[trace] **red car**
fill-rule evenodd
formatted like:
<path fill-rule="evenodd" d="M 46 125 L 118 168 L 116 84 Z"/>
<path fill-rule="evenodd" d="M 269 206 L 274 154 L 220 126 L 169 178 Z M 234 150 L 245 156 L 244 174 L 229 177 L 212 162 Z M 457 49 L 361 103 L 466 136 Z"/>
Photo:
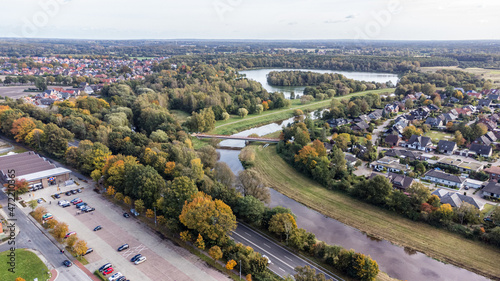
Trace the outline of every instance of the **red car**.
<path fill-rule="evenodd" d="M 110 268 L 108 268 L 103 271 L 103 275 L 107 275 L 112 273 L 114 270 L 111 266 Z"/>
<path fill-rule="evenodd" d="M 80 203 L 84 201 L 81 199 L 79 199 L 74 202 L 72 203 L 75 205 Z"/>

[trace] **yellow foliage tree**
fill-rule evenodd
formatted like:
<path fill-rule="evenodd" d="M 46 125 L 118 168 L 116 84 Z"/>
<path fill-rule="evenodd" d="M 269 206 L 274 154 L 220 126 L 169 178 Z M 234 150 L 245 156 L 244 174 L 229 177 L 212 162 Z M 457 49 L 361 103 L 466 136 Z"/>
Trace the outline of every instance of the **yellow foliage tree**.
<path fill-rule="evenodd" d="M 192 241 L 193 238 L 192 237 L 191 233 L 188 231 L 184 231 L 180 233 L 180 237 L 182 241 L 188 242 Z"/>
<path fill-rule="evenodd" d="M 246 281 L 252 281 L 252 275 L 251 274 L 247 274 L 246 277 Z"/>
<path fill-rule="evenodd" d="M 176 165 L 175 162 L 171 161 L 169 162 L 167 162 L 165 166 L 166 166 L 164 172 L 166 173 L 164 174 L 170 175 L 172 174 L 174 170 Z"/>
<path fill-rule="evenodd" d="M 132 199 L 128 196 L 126 196 L 123 200 L 125 204 L 130 205 L 132 204 Z"/>
<path fill-rule="evenodd" d="M 27 281 L 25 279 L 21 277 L 18 277 L 14 280 L 17 281 Z"/>
<path fill-rule="evenodd" d="M 215 262 L 223 257 L 223 254 L 219 246 L 214 246 L 209 249 L 208 254 L 209 254 Z"/>
<path fill-rule="evenodd" d="M 68 247 L 73 248 L 73 247 L 77 241 L 78 239 L 78 237 L 76 235 L 72 235 L 66 239 L 66 243 Z"/>
<path fill-rule="evenodd" d="M 299 153 L 294 156 L 295 160 L 295 162 L 302 162 L 303 164 L 307 164 L 311 158 L 312 159 L 313 159 L 319 156 L 319 155 L 313 147 L 309 146 L 304 146 L 299 152 Z"/>
<path fill-rule="evenodd" d="M 25 143 L 32 147 L 36 147 L 41 148 L 41 139 L 43 138 L 44 132 L 43 130 L 39 129 L 33 129 L 32 131 L 27 134 L 24 140 Z"/>
<path fill-rule="evenodd" d="M 113 186 L 109 186 L 106 192 L 107 192 L 108 195 L 111 196 L 115 195 L 116 191 L 114 187 Z"/>
<path fill-rule="evenodd" d="M 203 165 L 200 158 L 195 158 L 197 159 L 192 159 L 190 162 L 191 168 L 192 178 L 197 181 L 198 181 L 202 180 L 204 176 Z"/>
<path fill-rule="evenodd" d="M 61 239 L 65 237 L 65 236 L 68 232 L 69 228 L 67 224 L 62 222 L 58 222 L 54 228 L 53 233 L 56 238 Z"/>
<path fill-rule="evenodd" d="M 116 192 L 114 196 L 114 198 L 118 201 L 120 201 L 124 199 L 124 197 L 122 193 L 118 192 Z"/>
<path fill-rule="evenodd" d="M 154 216 L 154 211 L 150 209 L 147 209 L 146 212 L 146 217 L 149 218 L 153 218 Z"/>
<path fill-rule="evenodd" d="M 49 220 L 47 223 L 46 222 L 48 228 L 50 229 L 54 229 L 54 228 L 58 223 L 58 221 L 54 219 Z"/>
<path fill-rule="evenodd" d="M 232 260 L 229 260 L 226 265 L 226 269 L 229 270 L 233 270 L 233 268 L 237 265 L 236 261 Z"/>
<path fill-rule="evenodd" d="M 277 234 L 281 236 L 283 233 L 286 237 L 287 242 L 288 238 L 293 229 L 297 228 L 296 222 L 294 218 L 291 214 L 287 213 L 280 213 L 272 216 L 271 220 L 269 222 L 269 231 Z"/>
<path fill-rule="evenodd" d="M 206 249 L 205 248 L 205 245 L 203 237 L 199 233 L 197 240 L 195 242 L 195 246 L 202 250 Z"/>
<path fill-rule="evenodd" d="M 327 155 L 327 153 L 326 149 L 324 145 L 320 140 L 316 139 L 317 140 L 314 140 L 311 146 L 312 146 L 320 158 Z"/>
<path fill-rule="evenodd" d="M 34 211 L 32 216 L 38 221 L 40 221 L 41 220 L 43 215 L 48 212 L 47 211 L 46 208 L 40 206 L 38 207 L 34 210 Z"/>
<path fill-rule="evenodd" d="M 31 118 L 27 117 L 23 117 L 16 120 L 12 123 L 12 127 L 11 132 L 14 136 L 15 140 L 18 142 L 24 142 L 26 137 L 30 132 L 36 128 L 36 126 L 34 122 Z"/>
<path fill-rule="evenodd" d="M 80 240 L 75 244 L 74 249 L 77 255 L 81 256 L 87 252 L 88 248 L 87 244 L 84 240 Z"/>

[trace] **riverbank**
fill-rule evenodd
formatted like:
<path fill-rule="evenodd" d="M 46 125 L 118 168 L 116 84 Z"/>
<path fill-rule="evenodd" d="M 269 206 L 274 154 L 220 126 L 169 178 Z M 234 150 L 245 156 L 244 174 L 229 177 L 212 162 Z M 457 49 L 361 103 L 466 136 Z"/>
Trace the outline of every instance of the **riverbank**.
<path fill-rule="evenodd" d="M 496 280 L 500 275 L 500 269 L 496 263 L 500 254 L 500 250 L 479 242 L 468 240 L 442 229 L 435 228 L 425 223 L 415 222 L 399 216 L 391 212 L 357 200 L 343 193 L 325 189 L 321 185 L 297 172 L 294 168 L 289 165 L 276 153 L 274 145 L 265 148 L 252 146 L 256 153 L 255 163 L 254 167 L 268 185 L 283 194 L 323 214 L 355 228 L 373 237 L 390 241 L 395 244 L 413 249 L 422 252 L 431 257 L 466 269 Z"/>
<path fill-rule="evenodd" d="M 307 110 L 312 111 L 329 106 L 331 99 L 320 101 L 311 102 L 306 104 L 301 104 L 300 100 L 297 99 L 291 100 L 292 104 L 289 108 L 283 109 L 278 109 L 266 111 L 260 114 L 250 114 L 243 118 L 232 114 L 228 120 L 217 121 L 216 124 L 215 129 L 208 133 L 214 134 L 230 135 L 246 129 L 266 124 L 283 120 L 292 117 L 294 110 L 299 109 L 303 111 Z M 352 97 L 366 95 L 372 93 L 376 94 L 387 93 L 393 93 L 395 89 L 392 88 L 388 89 L 382 89 L 359 92 L 343 96 L 334 97 L 334 99 L 348 99 Z"/>

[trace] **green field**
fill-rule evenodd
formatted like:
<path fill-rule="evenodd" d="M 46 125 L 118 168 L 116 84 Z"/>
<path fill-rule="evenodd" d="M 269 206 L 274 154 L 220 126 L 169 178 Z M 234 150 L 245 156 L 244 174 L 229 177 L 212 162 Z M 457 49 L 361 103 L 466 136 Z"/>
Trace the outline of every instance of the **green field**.
<path fill-rule="evenodd" d="M 431 138 L 432 142 L 436 143 L 440 141 L 438 140 L 443 140 L 452 141 L 454 137 L 454 135 L 444 132 L 431 130 L 424 134 L 424 135 Z"/>
<path fill-rule="evenodd" d="M 279 109 L 266 111 L 260 114 L 251 114 L 243 118 L 235 115 L 231 115 L 230 119 L 218 121 L 216 123 L 216 128 L 209 133 L 215 134 L 230 135 L 246 129 L 252 128 L 260 125 L 267 124 L 277 121 L 283 120 L 292 117 L 294 109 L 300 109 L 303 111 L 307 110 L 312 111 L 326 107 L 330 104 L 331 100 L 327 100 L 311 102 L 307 104 L 301 104 L 299 100 L 292 100 L 292 105 L 286 109 Z M 376 90 L 360 92 L 344 96 L 335 97 L 335 99 L 348 99 L 355 96 L 365 95 L 371 93 L 379 94 L 384 93 L 390 93 L 394 92 L 394 89 L 379 89 L 381 90 Z"/>
<path fill-rule="evenodd" d="M 459 70 L 475 74 L 482 78 L 486 79 L 486 80 L 490 79 L 495 86 L 500 86 L 500 70 L 491 69 L 477 68 L 469 68 L 463 69 L 459 68 L 456 66 L 452 66 L 448 67 L 422 67 L 421 70 L 423 72 L 436 72 L 437 70 L 444 69 Z"/>
<path fill-rule="evenodd" d="M 39 259 L 35 253 L 28 251 L 24 249 L 18 249 L 14 252 L 16 253 L 15 264 L 15 274 L 7 270 L 11 267 L 6 263 L 10 260 L 7 255 L 11 252 L 7 251 L 0 253 L 0 280 L 5 281 L 14 281 L 17 277 L 21 277 L 27 280 L 34 280 L 34 278 L 38 278 L 38 281 L 49 280 L 50 274 L 46 265 Z"/>
<path fill-rule="evenodd" d="M 500 256 L 500 249 L 480 242 L 469 240 L 445 230 L 433 227 L 425 223 L 411 221 L 394 213 L 355 199 L 341 192 L 327 190 L 317 183 L 299 173 L 282 159 L 275 151 L 275 144 L 263 149 L 262 147 L 252 146 L 256 153 L 255 165 L 254 169 L 262 176 L 266 184 L 285 195 L 321 213 L 353 227 L 373 237 L 390 241 L 395 244 L 411 248 L 424 253 L 433 258 L 473 271 L 491 278 L 500 276 L 500 268 L 497 263 Z"/>

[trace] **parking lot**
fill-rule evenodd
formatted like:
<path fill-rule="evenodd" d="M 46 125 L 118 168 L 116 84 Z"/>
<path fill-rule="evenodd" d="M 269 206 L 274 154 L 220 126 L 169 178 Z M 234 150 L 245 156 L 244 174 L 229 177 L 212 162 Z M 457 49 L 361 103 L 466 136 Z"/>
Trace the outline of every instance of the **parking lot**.
<path fill-rule="evenodd" d="M 66 187 L 61 187 L 59 192 L 55 186 L 31 192 L 34 197 L 24 196 L 25 201 L 42 198 L 46 201 L 40 204 L 48 209 L 57 221 L 67 222 L 70 231 L 75 231 L 79 238 L 87 242 L 88 247 L 93 248 L 93 252 L 85 256 L 89 264 L 85 265 L 92 273 L 104 264 L 109 262 L 113 264 L 114 272 L 120 272 L 130 280 L 229 280 L 225 275 L 206 265 L 206 263 L 181 247 L 174 245 L 171 241 L 163 240 L 146 228 L 140 221 L 133 217 L 127 218 L 123 217 L 123 212 L 121 208 L 111 203 L 95 192 L 83 182 L 77 181 L 82 185 L 78 186 L 74 185 Z M 78 212 L 74 205 L 64 208 L 56 204 L 60 200 L 66 200 L 70 201 L 75 198 L 79 198 L 90 206 L 97 209 L 91 213 Z M 129 260 L 138 253 L 148 257 L 146 261 L 137 266 Z M 81 193 L 72 194 L 68 196 L 63 193 L 77 188 L 83 188 Z M 129 244 L 130 248 L 121 252 L 116 249 L 123 244 Z M 62 192 L 61 198 L 55 199 L 50 196 L 56 193 Z M 102 230 L 92 231 L 98 225 L 102 226 Z"/>

